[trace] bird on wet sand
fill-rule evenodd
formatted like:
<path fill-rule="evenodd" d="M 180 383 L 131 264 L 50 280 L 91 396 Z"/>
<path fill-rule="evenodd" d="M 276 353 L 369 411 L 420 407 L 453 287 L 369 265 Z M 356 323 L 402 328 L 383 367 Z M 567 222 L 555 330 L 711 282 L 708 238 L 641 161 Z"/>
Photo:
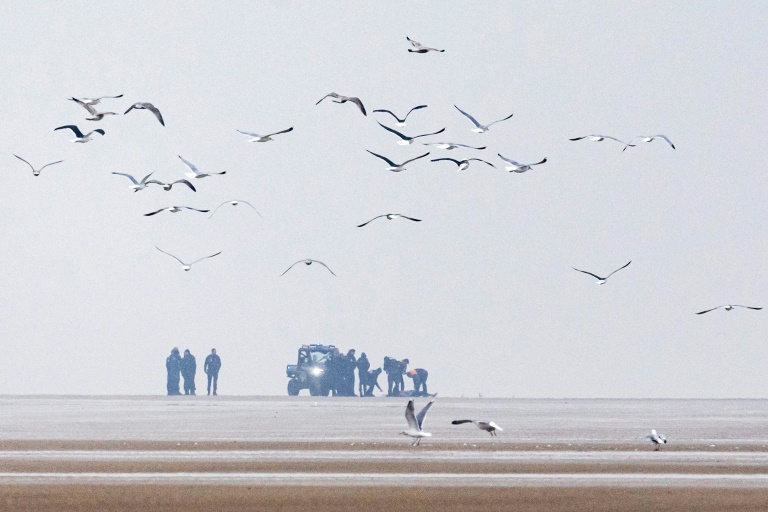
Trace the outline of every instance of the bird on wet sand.
<path fill-rule="evenodd" d="M 308 266 L 313 263 L 317 263 L 321 265 L 327 269 L 332 275 L 336 276 L 336 274 L 324 263 L 318 260 L 310 259 L 303 259 L 305 260 L 300 260 L 291 265 L 289 268 L 284 271 L 281 275 L 282 276 L 284 275 L 296 265 L 300 263 L 303 263 Z"/>
<path fill-rule="evenodd" d="M 64 125 L 54 129 L 54 131 L 65 129 L 69 129 L 73 132 L 76 137 L 75 139 L 71 139 L 70 142 L 77 143 L 86 143 L 92 140 L 91 137 L 94 133 L 98 133 L 105 136 L 105 131 L 102 129 L 96 129 L 91 131 L 84 135 L 79 128 L 75 125 Z"/>
<path fill-rule="evenodd" d="M 36 170 L 28 161 L 17 155 L 13 153 L 13 156 L 27 164 L 32 170 L 34 176 L 39 176 L 42 170 L 49 166 L 57 164 L 63 162 L 63 160 L 51 162 L 46 164 Z"/>
<path fill-rule="evenodd" d="M 397 122 L 396 125 L 401 127 L 406 125 L 406 121 L 409 115 L 414 111 L 420 109 L 427 108 L 427 105 L 419 105 L 410 109 L 404 118 L 400 118 L 390 110 L 383 109 L 379 109 L 373 110 L 373 112 L 386 113 L 390 114 Z"/>
<path fill-rule="evenodd" d="M 659 451 L 662 444 L 666 444 L 668 439 L 663 435 L 657 434 L 656 430 L 652 429 L 650 434 L 645 437 L 650 440 L 655 446 L 655 451 Z"/>
<path fill-rule="evenodd" d="M 726 311 L 730 311 L 737 307 L 755 310 L 760 310 L 764 308 L 760 307 L 756 307 L 748 306 L 734 304 L 724 305 L 695 313 L 698 315 L 704 314 L 718 309 L 723 309 Z"/>
<path fill-rule="evenodd" d="M 417 157 L 406 161 L 398 165 L 388 158 L 370 151 L 366 149 L 366 151 L 375 156 L 387 162 L 391 166 L 385 169 L 394 172 L 401 172 L 406 169 L 404 166 L 409 163 L 427 156 L 430 154 L 429 152 Z"/>
<path fill-rule="evenodd" d="M 365 108 L 362 102 L 359 98 L 355 97 L 344 96 L 336 93 L 335 92 L 331 92 L 319 100 L 316 104 L 317 105 L 325 99 L 329 97 L 334 98 L 333 101 L 337 103 L 344 103 L 348 101 L 354 103 L 360 110 L 364 116 L 368 116 L 367 115 Z"/>
<path fill-rule="evenodd" d="M 157 250 L 173 258 L 177 261 L 182 265 L 182 270 L 187 271 L 191 270 L 192 265 L 205 259 L 211 258 L 221 254 L 221 251 L 211 255 L 205 256 L 194 261 L 189 263 L 186 263 L 174 255 L 163 250 L 156 246 L 155 247 Z"/>
<path fill-rule="evenodd" d="M 601 277 L 593 273 L 572 267 L 575 270 L 589 275 L 594 277 L 598 279 L 597 284 L 602 285 L 607 281 L 607 279 L 617 272 L 627 267 L 631 263 L 631 259 L 628 263 L 617 269 L 612 272 L 605 277 Z"/>
<path fill-rule="evenodd" d="M 153 113 L 161 125 L 165 126 L 164 121 L 162 115 L 159 110 L 152 103 L 144 102 L 137 102 L 130 106 L 124 113 L 124 115 L 134 109 L 138 110 L 143 109 L 148 110 Z"/>
<path fill-rule="evenodd" d="M 415 415 L 414 400 L 410 400 L 407 405 L 405 413 L 405 417 L 409 427 L 407 431 L 400 432 L 400 435 L 406 435 L 415 439 L 410 446 L 418 446 L 422 438 L 431 436 L 433 434 L 423 431 L 423 425 L 425 416 L 434 402 L 434 397 L 419 413 L 418 415 Z"/>
<path fill-rule="evenodd" d="M 478 133 L 484 133 L 488 131 L 492 125 L 509 119 L 513 116 L 513 114 L 501 119 L 492 122 L 487 125 L 484 125 L 478 122 L 473 116 L 459 108 L 458 106 L 454 105 L 456 109 L 470 120 L 475 126 L 471 131 Z"/>
<path fill-rule="evenodd" d="M 503 431 L 503 429 L 493 421 L 464 419 L 465 420 L 456 420 L 452 421 L 452 425 L 457 425 L 467 423 L 473 423 L 480 429 L 489 432 L 491 436 L 497 437 L 496 431 Z"/>
<path fill-rule="evenodd" d="M 390 214 L 385 214 L 379 215 L 357 226 L 358 227 L 363 227 L 377 219 L 381 218 L 385 218 L 388 220 L 401 219 L 405 219 L 416 222 L 421 222 L 421 219 L 417 219 L 400 214 L 392 213 L 388 213 Z"/>

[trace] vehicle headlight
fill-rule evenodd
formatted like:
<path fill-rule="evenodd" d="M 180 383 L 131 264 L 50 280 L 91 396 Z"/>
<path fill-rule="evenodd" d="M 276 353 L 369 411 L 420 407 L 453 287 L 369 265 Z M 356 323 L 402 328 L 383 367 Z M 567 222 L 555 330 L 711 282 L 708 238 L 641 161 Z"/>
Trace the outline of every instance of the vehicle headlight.
<path fill-rule="evenodd" d="M 310 373 L 314 376 L 319 376 L 323 374 L 324 373 L 324 369 L 320 367 L 313 367 L 312 369 L 311 367 Z"/>

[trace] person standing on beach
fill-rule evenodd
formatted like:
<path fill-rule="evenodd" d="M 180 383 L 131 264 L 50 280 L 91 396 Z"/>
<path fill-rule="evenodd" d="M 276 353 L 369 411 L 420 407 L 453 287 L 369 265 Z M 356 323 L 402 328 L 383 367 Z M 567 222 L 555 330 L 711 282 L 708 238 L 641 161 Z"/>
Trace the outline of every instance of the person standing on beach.
<path fill-rule="evenodd" d="M 217 355 L 215 347 L 213 348 L 210 355 L 207 356 L 204 363 L 204 371 L 208 377 L 207 391 L 209 396 L 211 393 L 211 384 L 213 381 L 213 396 L 217 395 L 217 387 L 218 375 L 221 365 L 221 358 Z"/>
<path fill-rule="evenodd" d="M 358 360 L 357 359 L 356 365 L 358 372 L 359 392 L 359 396 L 361 397 L 365 396 L 366 386 L 367 382 L 368 372 L 370 368 L 370 363 L 367 357 L 366 353 L 363 352 Z"/>
<path fill-rule="evenodd" d="M 409 359 L 406 358 L 398 363 L 398 369 L 396 373 L 397 382 L 398 390 L 399 388 L 398 394 L 403 393 L 405 390 L 403 375 L 406 375 L 407 367 L 409 363 Z"/>
<path fill-rule="evenodd" d="M 194 381 L 196 372 L 196 359 L 191 353 L 189 349 L 185 349 L 183 358 L 181 360 L 181 372 L 184 382 L 184 391 L 185 395 L 195 395 L 195 385 Z"/>
<path fill-rule="evenodd" d="M 167 395 L 171 396 L 181 394 L 179 389 L 181 365 L 181 359 L 178 348 L 174 347 L 166 360 L 167 378 Z"/>

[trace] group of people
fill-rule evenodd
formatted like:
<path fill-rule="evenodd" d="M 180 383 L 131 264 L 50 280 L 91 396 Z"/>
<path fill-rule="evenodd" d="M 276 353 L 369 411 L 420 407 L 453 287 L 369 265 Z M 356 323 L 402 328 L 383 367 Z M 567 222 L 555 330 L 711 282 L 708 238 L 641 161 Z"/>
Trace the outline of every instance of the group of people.
<path fill-rule="evenodd" d="M 388 392 L 387 396 L 401 396 L 405 395 L 414 396 L 428 396 L 427 385 L 428 371 L 424 369 L 420 368 L 408 370 L 407 368 L 410 362 L 407 358 L 400 361 L 393 358 L 385 357 L 383 367 L 388 379 Z M 406 392 L 403 376 L 405 375 L 413 380 L 414 390 L 410 393 Z"/>
<path fill-rule="evenodd" d="M 180 386 L 180 378 L 183 378 L 184 395 L 196 395 L 195 376 L 197 367 L 195 358 L 191 353 L 189 349 L 185 349 L 183 357 L 181 357 L 178 347 L 174 347 L 166 360 L 167 380 L 167 395 L 181 395 Z M 211 388 L 213 384 L 213 395 L 217 395 L 217 390 L 218 376 L 221 365 L 221 360 L 214 347 L 206 358 L 204 364 L 204 373 L 208 375 L 207 384 L 207 389 L 208 395 L 211 395 Z"/>
<path fill-rule="evenodd" d="M 326 362 L 325 369 L 330 385 L 330 390 L 333 396 L 353 396 L 368 397 L 373 396 L 374 387 L 384 392 L 378 383 L 378 378 L 383 368 L 372 369 L 366 354 L 362 353 L 359 359 L 355 357 L 356 350 L 351 349 L 344 355 L 335 355 L 331 354 Z M 427 385 L 428 372 L 422 368 L 408 370 L 409 359 L 404 359 L 400 361 L 385 356 L 384 360 L 383 371 L 387 373 L 388 381 L 388 389 L 387 396 L 428 396 Z M 404 375 L 413 379 L 414 389 L 410 391 L 405 391 Z M 358 372 L 358 394 L 355 394 L 355 368 Z"/>

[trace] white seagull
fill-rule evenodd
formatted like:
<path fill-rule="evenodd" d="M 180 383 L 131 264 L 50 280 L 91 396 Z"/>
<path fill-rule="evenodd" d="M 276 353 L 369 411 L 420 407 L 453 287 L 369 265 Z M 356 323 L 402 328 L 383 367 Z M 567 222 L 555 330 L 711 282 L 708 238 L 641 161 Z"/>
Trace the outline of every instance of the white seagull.
<path fill-rule="evenodd" d="M 326 268 L 332 275 L 337 276 L 327 265 L 322 262 L 318 260 L 310 259 L 303 259 L 305 260 L 300 260 L 291 265 L 289 268 L 284 271 L 281 275 L 282 276 L 284 275 L 296 265 L 300 263 L 303 263 L 308 266 L 314 263 L 318 263 Z"/>
<path fill-rule="evenodd" d="M 47 167 L 56 164 L 63 162 L 63 160 L 59 161 L 52 162 L 44 165 L 36 170 L 29 162 L 17 155 L 13 154 L 13 156 L 27 164 L 32 170 L 34 176 L 39 176 L 42 170 Z"/>
<path fill-rule="evenodd" d="M 421 143 L 424 145 L 434 146 L 440 149 L 450 150 L 462 147 L 471 149 L 482 150 L 486 149 L 486 147 L 476 147 L 458 143 L 448 142 L 432 142 L 428 143 Z"/>
<path fill-rule="evenodd" d="M 760 307 L 755 307 L 740 305 L 724 305 L 702 311 L 695 314 L 700 315 L 718 309 L 723 309 L 726 311 L 730 311 L 737 307 L 745 308 L 755 310 L 760 310 L 764 308 Z"/>
<path fill-rule="evenodd" d="M 514 115 L 512 114 L 506 117 L 485 125 L 480 124 L 473 116 L 466 112 L 460 109 L 458 106 L 454 105 L 457 110 L 464 115 L 474 124 L 476 128 L 470 130 L 477 133 L 483 133 L 488 131 L 492 125 L 511 118 Z"/>
<path fill-rule="evenodd" d="M 457 172 L 465 170 L 469 167 L 471 161 L 479 161 L 485 163 L 490 166 L 496 168 L 493 164 L 484 160 L 477 158 L 471 158 L 462 160 L 458 160 L 450 158 L 438 158 L 436 159 L 432 159 L 431 162 L 446 161 L 451 161 L 457 165 Z"/>
<path fill-rule="evenodd" d="M 79 100 L 84 103 L 93 106 L 99 104 L 102 99 L 115 99 L 123 97 L 123 93 L 119 95 L 115 96 L 104 96 L 96 98 L 80 98 Z"/>
<path fill-rule="evenodd" d="M 184 164 L 189 168 L 191 172 L 185 173 L 185 177 L 186 176 L 191 179 L 200 179 L 214 175 L 221 175 L 226 174 L 226 171 L 218 172 L 212 172 L 204 173 L 200 171 L 196 166 L 179 155 L 177 155 Z"/>
<path fill-rule="evenodd" d="M 240 133 L 248 136 L 253 137 L 249 142 L 265 142 L 272 141 L 272 136 L 284 133 L 287 133 L 293 130 L 293 127 L 280 131 L 266 135 L 261 135 L 254 133 L 247 132 L 237 129 L 236 131 Z"/>
<path fill-rule="evenodd" d="M 418 415 L 415 415 L 414 400 L 410 400 L 407 405 L 405 413 L 405 417 L 408 424 L 409 429 L 400 433 L 400 434 L 409 436 L 415 439 L 414 440 L 411 446 L 418 446 L 422 437 L 431 437 L 433 434 L 422 431 L 424 419 L 428 411 L 434 402 L 434 397 L 419 413 Z"/>
<path fill-rule="evenodd" d="M 241 204 L 239 203 L 245 204 L 252 208 L 260 217 L 262 216 L 258 210 L 254 206 L 248 202 L 243 200 L 239 200 L 235 199 L 236 200 L 232 200 L 226 201 L 217 206 L 214 210 L 209 217 L 209 221 L 220 207 L 228 204 L 234 206 Z"/>
<path fill-rule="evenodd" d="M 112 172 L 112 174 L 127 177 L 133 183 L 129 188 L 136 192 L 145 189 L 149 183 L 148 180 L 155 171 L 153 171 L 147 175 L 139 182 L 136 178 L 129 174 L 117 172 Z M 161 183 L 154 180 L 151 180 L 152 183 L 156 183 L 161 184 Z"/>
<path fill-rule="evenodd" d="M 407 36 L 406 38 L 412 46 L 412 48 L 408 49 L 408 52 L 419 53 L 426 53 L 430 51 L 440 52 L 444 52 L 446 50 L 440 50 L 435 48 L 422 46 L 422 44 L 412 39 Z"/>
<path fill-rule="evenodd" d="M 669 144 L 673 148 L 671 149 L 676 149 L 675 146 L 667 136 L 660 134 L 655 135 L 645 136 L 637 136 L 632 138 L 624 147 L 623 152 L 628 147 L 632 147 L 636 146 L 631 142 L 638 140 L 644 142 L 650 142 L 658 138 L 663 140 Z"/>
<path fill-rule="evenodd" d="M 607 135 L 602 135 L 590 134 L 592 135 L 587 135 L 573 138 L 569 138 L 570 141 L 578 141 L 583 139 L 587 139 L 594 142 L 600 142 L 606 140 L 610 140 L 618 142 L 622 144 L 627 145 L 628 143 L 615 137 Z"/>
<path fill-rule="evenodd" d="M 87 110 L 91 115 L 91 117 L 87 117 L 86 120 L 93 121 L 99 121 L 103 119 L 107 115 L 118 115 L 114 112 L 99 112 L 90 104 L 73 97 L 69 100 L 76 102 Z"/>
<path fill-rule="evenodd" d="M 597 284 L 602 285 L 607 281 L 607 279 L 617 272 L 627 267 L 631 263 L 631 259 L 628 263 L 617 269 L 612 272 L 605 277 L 601 277 L 593 273 L 572 267 L 573 269 L 578 271 L 589 275 L 594 277 L 598 279 Z"/>
<path fill-rule="evenodd" d="M 655 446 L 655 451 L 659 450 L 662 444 L 666 444 L 668 439 L 663 435 L 657 434 L 656 430 L 652 429 L 650 434 L 645 437 L 650 440 Z"/>
<path fill-rule="evenodd" d="M 105 131 L 102 129 L 96 129 L 91 131 L 84 135 L 76 125 L 65 125 L 55 128 L 54 131 L 65 129 L 69 129 L 75 134 L 76 138 L 69 141 L 75 143 L 88 143 L 91 139 L 91 134 L 98 133 L 105 136 Z"/>
<path fill-rule="evenodd" d="M 152 216 L 164 211 L 172 213 L 176 213 L 181 211 L 184 209 L 205 213 L 211 211 L 206 209 L 207 210 L 198 209 L 186 206 L 168 206 L 170 207 L 165 207 L 155 211 L 144 214 L 144 216 Z"/>
<path fill-rule="evenodd" d="M 316 105 L 323 101 L 324 99 L 329 97 L 334 98 L 333 101 L 337 103 L 344 103 L 349 101 L 355 104 L 360 110 L 364 116 L 368 116 L 367 115 L 365 108 L 362 102 L 359 98 L 355 97 L 350 97 L 341 95 L 334 92 L 331 92 L 319 100 Z"/>
<path fill-rule="evenodd" d="M 370 223 L 375 220 L 383 217 L 389 220 L 393 220 L 399 218 L 401 218 L 417 222 L 421 222 L 421 219 L 412 218 L 401 214 L 390 213 L 388 214 L 383 214 L 375 217 L 364 223 L 357 226 L 358 227 L 362 227 Z"/>
<path fill-rule="evenodd" d="M 378 112 L 387 113 L 394 117 L 397 122 L 396 125 L 401 127 L 406 125 L 406 121 L 408 117 L 413 111 L 418 109 L 427 108 L 427 105 L 418 105 L 420 106 L 413 107 L 402 119 L 392 112 L 390 110 L 382 109 L 373 110 L 373 112 Z"/>
<path fill-rule="evenodd" d="M 420 159 L 429 155 L 429 152 L 417 157 L 406 161 L 399 165 L 395 163 L 389 159 L 381 155 L 379 155 L 368 150 L 366 151 L 375 156 L 387 162 L 391 166 L 385 169 L 394 172 L 401 172 L 405 170 L 405 165 L 413 161 Z"/>
<path fill-rule="evenodd" d="M 165 191 L 170 191 L 175 184 L 183 184 L 187 186 L 194 192 L 196 192 L 196 189 L 192 183 L 185 179 L 178 179 L 178 180 L 168 183 L 161 182 L 157 180 L 151 180 L 147 181 L 147 184 L 156 184 L 162 186 Z"/>
<path fill-rule="evenodd" d="M 221 251 L 211 255 L 200 258 L 190 263 L 186 263 L 177 257 L 163 250 L 156 246 L 155 246 L 157 250 L 173 258 L 179 262 L 182 266 L 182 270 L 189 271 L 194 264 L 205 259 L 211 258 L 221 254 Z"/>
<path fill-rule="evenodd" d="M 160 112 L 153 104 L 146 102 L 137 102 L 132 105 L 125 111 L 124 115 L 134 109 L 145 109 L 151 111 L 159 121 L 161 125 L 165 126 L 163 118 Z"/>
<path fill-rule="evenodd" d="M 434 135 L 444 132 L 445 128 L 435 132 L 431 133 L 423 134 L 411 137 L 403 134 L 393 129 L 388 127 L 377 121 L 380 126 L 386 130 L 398 136 L 401 140 L 397 141 L 397 144 L 402 145 L 409 145 L 415 143 L 417 138 Z"/>
<path fill-rule="evenodd" d="M 501 159 L 509 164 L 505 168 L 508 172 L 523 173 L 532 169 L 532 166 L 539 165 L 547 162 L 547 157 L 538 162 L 526 164 L 522 164 L 511 159 L 505 157 L 499 153 L 498 155 Z"/>
<path fill-rule="evenodd" d="M 504 430 L 493 421 L 487 421 L 464 419 L 466 420 L 456 420 L 452 421 L 452 425 L 457 425 L 467 423 L 474 423 L 479 429 L 484 430 L 490 433 L 490 435 L 495 437 L 497 436 L 496 431 L 502 431 Z"/>

